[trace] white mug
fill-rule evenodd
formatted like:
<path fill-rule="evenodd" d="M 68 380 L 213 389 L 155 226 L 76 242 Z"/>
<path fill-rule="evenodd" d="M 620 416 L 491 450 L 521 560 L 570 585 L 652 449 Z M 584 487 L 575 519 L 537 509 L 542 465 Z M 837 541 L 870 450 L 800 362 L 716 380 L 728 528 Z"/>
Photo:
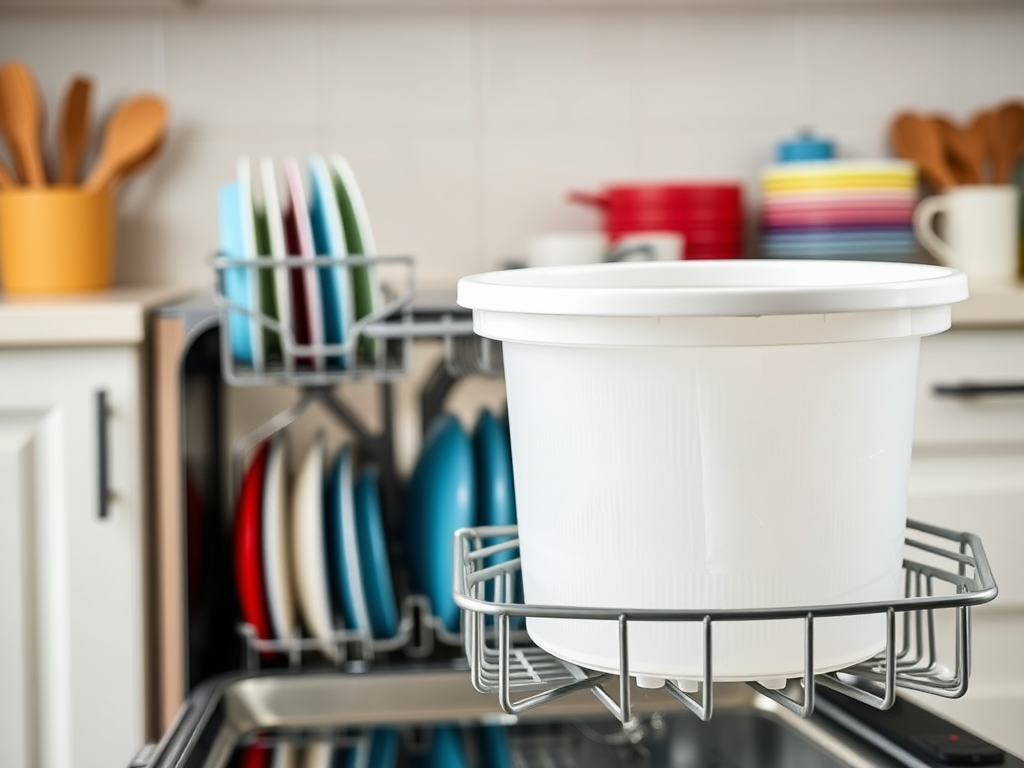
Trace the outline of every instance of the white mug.
<path fill-rule="evenodd" d="M 913 219 L 915 234 L 926 250 L 946 265 L 963 271 L 970 277 L 988 279 L 1011 280 L 1016 278 L 1018 267 L 1018 189 L 1012 185 L 966 185 L 952 188 L 944 194 L 923 199 L 917 206 Z M 937 234 L 934 227 L 934 218 L 940 213 L 944 214 L 945 222 L 943 238 Z"/>
<path fill-rule="evenodd" d="M 669 261 L 683 259 L 685 243 L 682 233 L 671 231 L 640 231 L 620 235 L 606 256 L 607 261 Z"/>
<path fill-rule="evenodd" d="M 603 233 L 586 231 L 578 232 L 554 232 L 541 234 L 531 238 L 527 245 L 527 264 L 532 267 L 561 266 L 595 263 L 603 261 L 607 247 L 607 239 Z"/>

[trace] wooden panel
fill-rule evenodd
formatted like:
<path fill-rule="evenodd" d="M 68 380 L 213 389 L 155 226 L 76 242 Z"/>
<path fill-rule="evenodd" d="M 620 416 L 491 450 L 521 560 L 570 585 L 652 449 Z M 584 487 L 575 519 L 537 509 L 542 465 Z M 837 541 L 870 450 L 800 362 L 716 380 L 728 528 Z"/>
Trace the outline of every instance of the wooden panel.
<path fill-rule="evenodd" d="M 153 388 L 155 405 L 154 424 L 155 444 L 155 502 L 154 549 L 156 556 L 156 596 L 154 637 L 156 645 L 156 727 L 160 734 L 168 729 L 185 698 L 186 688 L 185 598 L 183 492 L 181 430 L 182 365 L 185 337 L 181 317 L 155 319 L 153 340 L 154 360 Z"/>

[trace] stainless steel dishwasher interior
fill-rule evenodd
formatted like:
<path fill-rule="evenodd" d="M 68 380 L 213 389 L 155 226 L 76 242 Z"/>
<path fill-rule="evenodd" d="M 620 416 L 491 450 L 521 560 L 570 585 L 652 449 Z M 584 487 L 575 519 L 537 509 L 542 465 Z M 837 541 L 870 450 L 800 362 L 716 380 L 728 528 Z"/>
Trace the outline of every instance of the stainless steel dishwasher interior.
<path fill-rule="evenodd" d="M 636 730 L 624 731 L 589 691 L 575 694 L 513 719 L 496 709 L 493 698 L 474 692 L 465 670 L 429 669 L 412 672 L 376 672 L 372 674 L 316 673 L 267 673 L 214 680 L 195 691 L 176 723 L 145 764 L 161 768 L 221 768 L 230 764 L 235 751 L 257 736 L 270 741 L 354 740 L 371 726 L 393 726 L 403 729 L 403 765 L 408 765 L 418 739 L 429 739 L 429 725 L 454 724 L 463 727 L 463 739 L 472 744 L 473 727 L 485 723 L 506 724 L 512 766 L 602 767 L 624 765 L 694 768 L 708 766 L 734 766 L 738 768 L 830 768 L 834 766 L 894 766 L 898 764 L 830 722 L 816 716 L 804 721 L 740 684 L 723 684 L 716 691 L 715 719 L 704 724 L 661 691 L 635 690 Z M 470 756 L 469 765 L 482 766 L 488 763 Z"/>

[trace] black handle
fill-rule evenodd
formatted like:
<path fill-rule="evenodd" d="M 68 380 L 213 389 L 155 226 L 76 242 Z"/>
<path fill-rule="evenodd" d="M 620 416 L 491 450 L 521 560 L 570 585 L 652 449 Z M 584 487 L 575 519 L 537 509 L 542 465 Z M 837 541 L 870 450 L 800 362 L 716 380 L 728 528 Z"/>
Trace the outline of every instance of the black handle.
<path fill-rule="evenodd" d="M 1014 383 L 974 383 L 967 382 L 958 384 L 936 384 L 933 388 L 933 395 L 947 397 L 974 397 L 990 395 L 1024 394 L 1024 383 L 1020 382 Z"/>
<path fill-rule="evenodd" d="M 109 487 L 108 434 L 108 417 L 107 394 L 104 390 L 96 391 L 97 445 L 98 517 L 102 519 L 108 517 Z"/>

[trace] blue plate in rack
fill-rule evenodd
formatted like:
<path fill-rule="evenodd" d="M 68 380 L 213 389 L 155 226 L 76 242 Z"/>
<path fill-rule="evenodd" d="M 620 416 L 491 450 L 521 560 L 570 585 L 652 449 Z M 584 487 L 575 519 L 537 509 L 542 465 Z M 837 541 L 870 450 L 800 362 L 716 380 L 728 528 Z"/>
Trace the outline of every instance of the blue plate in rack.
<path fill-rule="evenodd" d="M 330 475 L 326 490 L 324 507 L 327 520 L 328 548 L 330 556 L 331 580 L 334 586 L 332 590 L 343 612 L 347 629 L 370 633 L 371 628 L 360 565 L 353 489 L 354 477 L 352 450 L 349 446 L 343 446 L 339 451 Z"/>
<path fill-rule="evenodd" d="M 404 531 L 407 557 L 413 588 L 430 599 L 434 614 L 451 633 L 459 630 L 460 612 L 452 597 L 453 535 L 456 529 L 472 525 L 476 517 L 475 480 L 471 440 L 455 416 L 444 412 L 438 415 L 427 430 L 422 449 L 407 490 Z"/>
<path fill-rule="evenodd" d="M 312 156 L 309 160 L 311 188 L 309 211 L 317 254 L 340 257 L 348 255 L 344 228 L 333 183 L 325 160 L 319 156 Z M 331 264 L 319 268 L 320 283 L 326 343 L 334 345 L 346 343 L 352 325 L 354 309 L 347 266 Z M 331 356 L 331 361 L 343 366 L 347 366 L 348 356 Z"/>
<path fill-rule="evenodd" d="M 513 768 L 513 762 L 506 729 L 503 725 L 484 725 L 479 729 L 480 757 L 480 764 L 489 768 Z"/>
<path fill-rule="evenodd" d="M 397 730 L 390 728 L 375 728 L 371 737 L 369 757 L 369 768 L 394 768 L 398 760 L 400 741 L 400 735 Z"/>
<path fill-rule="evenodd" d="M 374 470 L 367 468 L 362 471 L 354 487 L 354 501 L 361 571 L 370 623 L 375 638 L 392 638 L 397 634 L 399 621 L 398 612 L 392 580 L 379 495 L 378 478 Z"/>
<path fill-rule="evenodd" d="M 224 256 L 235 259 L 241 259 L 245 256 L 242 233 L 241 193 L 238 181 L 233 181 L 219 187 L 217 204 L 220 253 Z M 252 365 L 254 360 L 252 327 L 249 316 L 240 311 L 232 310 L 228 312 L 228 333 L 233 357 L 239 362 Z M 224 297 L 233 304 L 249 309 L 253 309 L 253 271 L 244 267 L 230 267 L 222 271 L 222 286 Z"/>

